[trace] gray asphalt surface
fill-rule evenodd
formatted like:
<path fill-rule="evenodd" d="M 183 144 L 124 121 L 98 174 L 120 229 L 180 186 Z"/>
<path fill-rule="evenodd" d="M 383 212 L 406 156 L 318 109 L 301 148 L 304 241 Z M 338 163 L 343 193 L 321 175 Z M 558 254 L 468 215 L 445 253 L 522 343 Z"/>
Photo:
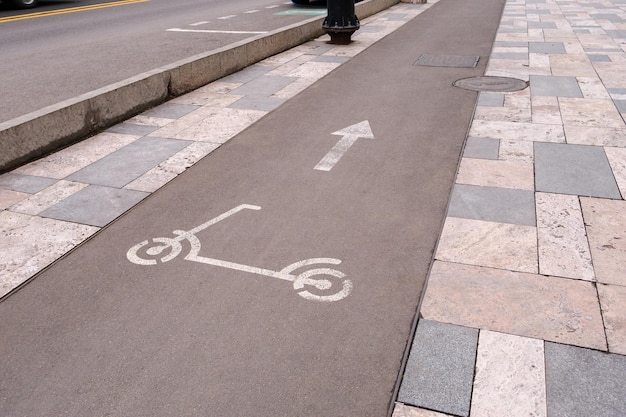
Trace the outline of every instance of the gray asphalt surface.
<path fill-rule="evenodd" d="M 249 33 L 216 33 L 221 31 L 240 32 L 269 31 L 310 18 L 311 14 L 284 14 L 293 12 L 310 13 L 317 9 L 297 7 L 285 1 L 259 0 L 235 0 L 227 2 L 212 0 L 152 0 L 145 2 L 74 13 L 53 15 L 24 20 L 3 22 L 2 18 L 25 13 L 6 10 L 0 13 L 0 73 L 5 74 L 0 79 L 0 123 L 140 74 L 204 52 L 210 51 L 256 35 Z M 28 13 L 42 13 L 57 9 L 89 6 L 91 2 L 57 2 Z M 218 32 L 174 32 L 167 29 L 209 30 Z"/>
<path fill-rule="evenodd" d="M 0 358 L 0 412 L 3 416 L 42 415 L 208 416 L 384 416 L 389 410 L 417 306 L 441 226 L 462 147 L 478 94 L 453 87 L 454 80 L 483 74 L 503 4 L 501 0 L 441 2 L 344 65 L 237 136 L 0 304 Z M 259 210 L 243 210 L 198 233 L 199 255 L 277 271 L 297 261 L 322 257 L 342 260 L 340 265 L 301 266 L 294 275 L 314 267 L 340 270 L 354 284 L 349 296 L 334 302 L 309 301 L 298 294 L 304 289 L 318 295 L 326 294 L 310 286 L 295 289 L 289 281 L 183 259 L 190 246 L 184 243 L 181 255 L 168 262 L 148 266 L 129 263 L 126 252 L 135 244 L 154 237 L 174 237 L 173 230 L 190 230 L 242 204 L 258 205 Z M 332 133 L 367 120 L 375 139 L 359 139 L 329 172 L 312 169 L 340 139 Z M 413 65 L 421 53 L 481 56 L 478 68 L 444 68 Z"/>

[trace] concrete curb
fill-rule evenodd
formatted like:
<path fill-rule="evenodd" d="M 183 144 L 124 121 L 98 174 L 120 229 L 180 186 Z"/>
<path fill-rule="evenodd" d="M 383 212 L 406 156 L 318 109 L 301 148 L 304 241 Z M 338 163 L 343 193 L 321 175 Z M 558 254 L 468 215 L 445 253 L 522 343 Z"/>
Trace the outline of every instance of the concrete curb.
<path fill-rule="evenodd" d="M 169 99 L 184 94 L 271 56 L 294 47 L 323 34 L 322 23 L 325 16 L 317 17 L 239 42 L 162 67 L 19 117 L 0 124 L 0 174 L 60 148 L 79 141 L 98 131 L 102 130 Z M 363 19 L 395 5 L 400 0 L 367 0 L 356 5 L 357 16 Z"/>

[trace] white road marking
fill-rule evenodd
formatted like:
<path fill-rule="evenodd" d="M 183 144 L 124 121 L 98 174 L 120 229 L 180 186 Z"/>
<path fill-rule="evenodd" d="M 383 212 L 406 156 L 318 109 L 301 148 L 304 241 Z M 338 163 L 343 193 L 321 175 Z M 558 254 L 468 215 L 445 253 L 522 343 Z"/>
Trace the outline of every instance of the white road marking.
<path fill-rule="evenodd" d="M 247 14 L 256 13 L 260 11 L 258 10 L 250 10 L 245 12 Z"/>
<path fill-rule="evenodd" d="M 210 22 L 208 21 L 200 21 L 202 22 L 198 22 L 190 24 L 189 26 L 198 26 L 202 25 L 207 24 Z"/>
<path fill-rule="evenodd" d="M 183 247 L 180 242 L 187 240 L 190 245 L 190 250 L 184 259 L 186 260 L 279 279 L 291 282 L 298 295 L 308 300 L 323 302 L 339 301 L 349 295 L 353 287 L 351 280 L 345 279 L 346 275 L 342 272 L 331 268 L 317 268 L 309 269 L 296 275 L 291 273 L 295 270 L 312 265 L 324 264 L 341 265 L 341 260 L 333 258 L 312 258 L 299 261 L 289 265 L 278 271 L 212 258 L 200 256 L 201 242 L 195 234 L 245 209 L 254 210 L 261 210 L 260 206 L 242 204 L 188 231 L 180 230 L 173 230 L 174 238 L 153 238 L 152 242 L 145 240 L 135 245 L 129 249 L 126 256 L 129 261 L 136 264 L 148 266 L 158 264 L 157 259 L 147 259 L 139 255 L 141 251 L 151 257 L 161 257 L 159 262 L 167 262 L 173 259 L 181 253 Z M 332 277 L 341 280 L 341 289 L 333 288 L 334 282 L 321 276 Z M 307 287 L 314 287 L 319 291 L 327 291 L 324 295 L 315 294 L 308 291 Z"/>
<path fill-rule="evenodd" d="M 313 169 L 324 171 L 330 171 L 353 144 L 360 138 L 374 139 L 369 123 L 367 120 L 332 133 L 334 135 L 341 135 L 342 137 L 337 143 Z"/>
<path fill-rule="evenodd" d="M 230 19 L 235 17 L 238 15 L 228 15 L 226 16 L 220 17 L 217 19 L 223 20 Z"/>
<path fill-rule="evenodd" d="M 206 33 L 227 34 L 262 34 L 269 33 L 266 31 L 234 31 L 216 30 L 194 29 L 190 29 L 172 28 L 166 30 L 169 32 L 178 32 L 201 33 Z"/>

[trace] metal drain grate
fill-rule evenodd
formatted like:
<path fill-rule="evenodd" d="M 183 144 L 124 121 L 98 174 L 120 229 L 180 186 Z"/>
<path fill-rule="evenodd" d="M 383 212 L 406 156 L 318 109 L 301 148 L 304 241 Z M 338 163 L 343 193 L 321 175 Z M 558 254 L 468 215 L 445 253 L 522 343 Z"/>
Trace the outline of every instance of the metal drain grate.
<path fill-rule="evenodd" d="M 519 79 L 507 77 L 485 76 L 474 77 L 457 80 L 453 84 L 454 86 L 468 90 L 474 91 L 495 92 L 511 92 L 523 90 L 528 86 L 528 82 Z"/>
<path fill-rule="evenodd" d="M 443 55 L 421 54 L 418 59 L 413 65 L 420 66 L 441 67 L 464 68 L 475 68 L 479 60 L 479 56 Z"/>

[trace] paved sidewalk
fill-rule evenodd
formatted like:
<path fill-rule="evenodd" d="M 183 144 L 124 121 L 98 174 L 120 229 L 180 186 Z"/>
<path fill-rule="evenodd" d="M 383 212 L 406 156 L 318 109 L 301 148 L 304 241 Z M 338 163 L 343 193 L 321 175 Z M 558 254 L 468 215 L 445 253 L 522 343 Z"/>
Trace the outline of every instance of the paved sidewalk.
<path fill-rule="evenodd" d="M 393 416 L 625 416 L 626 408 L 626 168 L 626 3 L 622 0 L 588 2 L 531 0 L 507 2 L 486 74 L 529 80 L 531 87 L 515 93 L 480 93 L 421 309 L 421 316 Z M 284 102 L 409 20 L 438 3 L 434 1 L 424 5 L 400 4 L 363 22 L 353 45 L 334 47 L 321 38 L 271 58 L 154 109 L 58 153 L 0 176 L 0 297 L 6 295 L 212 151 Z"/>
<path fill-rule="evenodd" d="M 421 317 L 399 396 L 401 402 L 445 413 L 421 410 L 398 403 L 393 417 L 476 416 L 588 416 L 617 417 L 626 415 L 626 297 L 626 33 L 626 1 L 581 2 L 541 0 L 507 1 L 486 75 L 512 77 L 530 81 L 530 88 L 514 93 L 481 93 L 460 165 L 449 208 L 421 308 Z"/>

